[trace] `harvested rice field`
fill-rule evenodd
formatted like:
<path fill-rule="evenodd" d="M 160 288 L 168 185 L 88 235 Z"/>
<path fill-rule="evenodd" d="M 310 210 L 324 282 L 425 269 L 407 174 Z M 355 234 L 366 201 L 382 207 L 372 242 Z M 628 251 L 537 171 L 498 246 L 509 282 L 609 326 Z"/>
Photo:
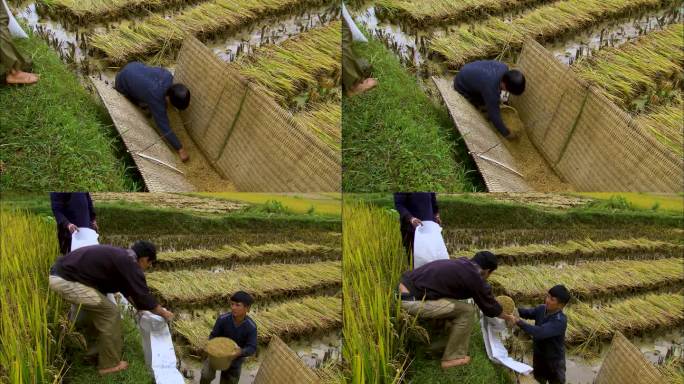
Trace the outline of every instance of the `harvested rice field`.
<path fill-rule="evenodd" d="M 172 194 L 128 194 L 104 193 L 92 195 L 100 231 L 100 243 L 127 247 L 136 240 L 147 239 L 157 245 L 157 261 L 146 272 L 146 280 L 154 296 L 176 316 L 169 326 L 185 383 L 199 383 L 201 366 L 208 337 L 219 314 L 230 312 L 230 297 L 235 291 L 245 290 L 256 300 L 248 315 L 257 323 L 258 347 L 256 355 L 248 358 L 243 365 L 240 383 L 252 383 L 261 365 L 269 342 L 275 335 L 283 340 L 307 366 L 320 376 L 323 383 L 338 383 L 341 348 L 342 307 L 341 228 L 340 207 L 337 216 L 331 213 L 295 212 L 274 208 L 286 204 L 294 196 L 271 194 L 266 201 L 249 202 L 260 199 L 235 193 L 230 200 L 207 196 Z M 54 223 L 46 195 L 3 195 L 3 209 L 7 206 L 25 210 L 46 226 L 52 238 Z M 131 363 L 141 367 L 146 380 L 121 375 L 114 377 L 115 382 L 152 382 L 142 357 L 137 361 L 125 351 L 125 355 Z M 316 204 L 321 196 L 297 196 L 301 204 Z M 67 355 L 60 355 L 62 359 L 71 365 Z"/>
<path fill-rule="evenodd" d="M 518 308 L 542 304 L 549 288 L 563 283 L 572 293 L 572 300 L 564 310 L 568 320 L 565 342 L 566 350 L 566 379 L 569 384 L 593 384 L 616 332 L 623 333 L 658 370 L 668 372 L 669 360 L 681 361 L 684 318 L 684 244 L 681 235 L 682 210 L 661 209 L 659 204 L 679 195 L 642 194 L 602 196 L 559 194 L 471 194 L 453 195 L 436 193 L 444 239 L 451 258 L 471 257 L 480 250 L 488 250 L 497 255 L 499 266 L 488 279 L 494 295 L 510 297 Z M 424 341 L 424 331 L 435 338 L 440 337 L 443 324 L 422 320 L 398 315 L 388 331 L 383 324 L 377 328 L 393 334 L 383 348 L 393 347 L 396 368 L 406 382 L 449 383 L 535 383 L 531 377 L 517 375 L 487 358 L 478 325 L 472 331 L 469 352 L 472 361 L 466 366 L 442 370 L 439 365 L 440 352 L 429 352 L 437 346 Z M 399 225 L 395 214 L 393 226 L 382 225 L 386 233 L 372 235 L 372 249 L 366 250 L 367 245 L 344 245 L 345 266 L 359 258 L 372 265 L 366 258 L 380 259 L 380 254 L 394 254 L 398 245 Z M 374 221 L 395 208 L 391 196 L 357 195 L 349 202 L 352 218 L 373 212 Z M 532 340 L 519 331 L 502 333 L 510 355 L 516 360 L 532 365 Z M 345 239 L 367 236 L 365 229 L 353 236 L 348 231 L 345 218 Z M 364 357 L 358 350 L 367 378 L 371 359 Z M 394 310 L 391 299 L 376 296 L 375 302 L 385 305 L 389 299 L 389 310 Z M 358 272 L 358 285 L 372 269 L 366 266 L 367 273 Z M 348 219 L 355 225 L 360 225 L 361 219 Z M 397 276 L 388 286 L 395 287 Z"/>
<path fill-rule="evenodd" d="M 72 71 L 78 74 L 85 88 L 100 102 L 91 80 L 103 80 L 111 86 L 117 71 L 128 62 L 137 61 L 175 71 L 180 47 L 185 36 L 195 36 L 235 73 L 246 78 L 246 83 L 253 83 L 285 110 L 272 109 L 290 124 L 312 134 L 311 140 L 318 141 L 325 154 L 333 157 L 341 151 L 340 108 L 340 39 L 339 8 L 337 2 L 326 0 L 243 0 L 238 1 L 210 0 L 171 1 L 129 0 L 105 1 L 81 0 L 34 0 L 10 5 L 17 19 L 25 23 L 34 34 L 44 39 Z M 241 189 L 217 163 L 216 154 L 210 154 L 205 143 L 201 143 L 186 120 L 181 120 L 180 114 L 171 113 L 171 126 L 190 156 L 190 162 L 172 165 L 193 188 L 174 189 L 168 188 L 163 191 L 232 191 Z M 144 189 L 150 176 L 141 169 L 137 175 Z M 124 136 L 127 129 L 114 134 Z"/>
<path fill-rule="evenodd" d="M 393 53 L 421 86 L 424 93 L 438 105 L 445 103 L 433 85 L 432 77 L 452 79 L 464 64 L 477 60 L 496 59 L 516 68 L 523 44 L 528 39 L 536 40 L 585 84 L 596 88 L 599 94 L 631 118 L 638 127 L 640 139 L 672 159 L 681 158 L 684 135 L 682 131 L 681 93 L 684 59 L 681 47 L 684 5 L 681 0 L 610 0 L 476 0 L 460 1 L 432 0 L 417 2 L 406 0 L 379 0 L 366 2 L 356 2 L 349 6 L 356 23 Z M 517 140 L 508 141 L 497 135 L 514 162 L 503 165 L 520 173 L 530 190 L 557 192 L 583 190 L 567 171 L 559 171 L 556 157 L 549 155 L 546 130 L 536 137 L 530 134 L 539 123 L 518 110 L 506 109 L 503 117 L 506 124 L 520 136 Z M 455 167 L 468 159 L 457 157 L 455 165 L 452 159 L 442 159 Z M 462 139 L 457 129 L 453 139 L 457 144 Z M 514 96 L 509 105 L 520 108 Z M 445 125 L 443 129 L 454 130 L 454 125 Z M 355 47 L 363 53 L 363 43 Z M 469 170 L 476 173 L 483 171 L 478 168 Z"/>

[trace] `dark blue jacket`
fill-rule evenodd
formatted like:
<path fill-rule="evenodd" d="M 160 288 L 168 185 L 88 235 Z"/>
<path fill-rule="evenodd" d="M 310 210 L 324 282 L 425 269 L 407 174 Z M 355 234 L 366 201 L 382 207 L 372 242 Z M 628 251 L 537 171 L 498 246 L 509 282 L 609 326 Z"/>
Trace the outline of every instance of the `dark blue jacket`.
<path fill-rule="evenodd" d="M 477 61 L 466 64 L 460 70 L 454 80 L 454 89 L 463 95 L 476 105 L 483 105 L 486 107 L 489 120 L 502 135 L 507 136 L 509 132 L 502 119 L 499 105 L 500 99 L 500 84 L 503 76 L 509 69 L 507 65 L 501 62 L 493 60 Z"/>
<path fill-rule="evenodd" d="M 173 75 L 166 69 L 159 67 L 151 67 L 139 62 L 131 62 L 122 68 L 116 76 L 115 83 L 115 89 L 137 105 L 146 105 L 149 109 L 156 124 L 161 133 L 176 150 L 180 149 L 181 145 L 176 136 L 171 129 L 167 114 L 166 101 L 166 92 L 173 84 Z"/>
<path fill-rule="evenodd" d="M 439 211 L 436 199 L 436 194 L 433 192 L 416 192 L 414 193 L 395 193 L 394 196 L 395 209 L 399 212 L 401 221 L 405 222 L 409 222 L 411 218 L 415 217 L 422 221 L 434 221 L 434 217 Z"/>
<path fill-rule="evenodd" d="M 567 318 L 563 312 L 559 311 L 549 315 L 546 314 L 546 306 L 543 304 L 533 308 L 518 308 L 519 314 L 522 319 L 535 319 L 535 325 L 531 325 L 521 319 L 517 323 L 519 327 L 533 338 L 533 347 L 534 355 L 542 357 L 547 361 L 554 361 L 565 360 L 565 349 L 564 342 L 567 325 Z"/>
<path fill-rule="evenodd" d="M 96 217 L 91 198 L 88 192 L 76 192 L 72 193 L 58 192 L 51 192 L 50 195 L 52 211 L 59 227 L 65 227 L 70 223 L 80 227 L 91 228 L 91 223 Z"/>
<path fill-rule="evenodd" d="M 240 325 L 236 327 L 231 313 L 227 313 L 219 316 L 209 336 L 209 340 L 215 337 L 227 337 L 235 341 L 242 350 L 241 356 L 233 361 L 231 368 L 238 367 L 242 365 L 245 357 L 253 355 L 256 351 L 257 347 L 257 327 L 254 321 L 248 315 Z"/>

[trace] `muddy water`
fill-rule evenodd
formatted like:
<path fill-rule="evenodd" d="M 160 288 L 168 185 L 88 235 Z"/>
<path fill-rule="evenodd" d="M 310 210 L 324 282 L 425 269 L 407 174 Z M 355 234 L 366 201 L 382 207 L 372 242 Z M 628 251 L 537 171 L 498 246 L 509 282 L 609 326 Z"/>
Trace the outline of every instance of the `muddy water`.
<path fill-rule="evenodd" d="M 662 10 L 655 13 L 647 14 L 623 21 L 611 21 L 590 28 L 574 36 L 571 41 L 564 41 L 550 44 L 546 47 L 551 50 L 559 61 L 569 65 L 579 58 L 590 55 L 595 51 L 604 47 L 614 47 L 635 39 L 650 32 L 660 30 L 669 25 L 683 22 L 684 5 Z"/>
<path fill-rule="evenodd" d="M 682 22 L 684 4 L 657 11 L 650 11 L 629 17 L 609 21 L 587 29 L 571 36 L 563 36 L 551 42 L 546 43 L 546 47 L 551 50 L 560 61 L 566 64 L 572 64 L 576 58 L 586 55 L 597 49 L 607 46 L 617 46 L 653 30 L 657 30 L 676 22 Z M 406 22 L 389 21 L 379 19 L 372 5 L 353 12 L 356 22 L 394 51 L 406 66 L 414 70 L 421 76 L 437 75 L 444 74 L 446 70 L 441 64 L 439 59 L 431 57 L 429 49 L 430 40 L 434 37 L 447 35 L 453 28 L 461 23 L 416 28 Z M 508 14 L 501 17 L 508 23 L 515 14 Z"/>
<path fill-rule="evenodd" d="M 628 337 L 632 343 L 634 343 L 648 360 L 655 364 L 661 364 L 668 350 L 672 349 L 677 356 L 682 356 L 684 345 L 684 331 L 680 329 L 673 329 L 662 333 L 639 337 Z M 609 343 L 604 343 L 598 356 L 589 359 L 567 352 L 566 361 L 566 379 L 568 384 L 592 384 L 598 373 L 608 351 Z M 520 384 L 532 384 L 537 382 L 530 377 L 521 377 Z M 531 353 L 525 356 L 524 361 L 531 365 L 532 359 Z"/>
<path fill-rule="evenodd" d="M 323 364 L 327 362 L 341 360 L 341 334 L 338 332 L 332 332 L 325 335 L 314 338 L 296 340 L 287 342 L 288 346 L 311 368 L 318 368 Z M 247 359 L 243 365 L 239 384 L 248 384 L 253 383 L 266 350 L 265 346 L 258 348 L 257 356 Z M 192 358 L 181 359 L 181 372 L 186 378 L 186 383 L 199 383 L 201 375 L 202 362 Z M 217 377 L 211 384 L 219 384 L 219 378 Z"/>

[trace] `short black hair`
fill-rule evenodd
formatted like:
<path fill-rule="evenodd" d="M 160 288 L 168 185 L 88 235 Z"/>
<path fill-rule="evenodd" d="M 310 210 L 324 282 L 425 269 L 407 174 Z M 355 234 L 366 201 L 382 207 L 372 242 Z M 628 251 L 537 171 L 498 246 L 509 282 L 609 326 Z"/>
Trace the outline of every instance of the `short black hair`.
<path fill-rule="evenodd" d="M 230 300 L 234 302 L 241 303 L 247 307 L 251 306 L 254 300 L 253 299 L 247 292 L 243 291 L 236 291 L 230 298 Z"/>
<path fill-rule="evenodd" d="M 553 287 L 548 291 L 549 295 L 555 298 L 561 303 L 563 304 L 567 304 L 570 300 L 571 299 L 571 295 L 567 288 L 563 285 L 556 285 Z"/>
<path fill-rule="evenodd" d="M 526 82 L 525 77 L 521 71 L 515 70 L 508 70 L 503 76 L 502 81 L 505 85 L 508 92 L 515 95 L 519 95 L 523 93 L 525 89 Z"/>
<path fill-rule="evenodd" d="M 150 262 L 156 261 L 156 246 L 152 243 L 148 241 L 141 240 L 136 242 L 132 245 L 131 249 L 135 252 L 137 259 L 139 259 L 143 257 L 147 257 Z"/>
<path fill-rule="evenodd" d="M 497 269 L 498 265 L 497 259 L 496 255 L 489 251 L 479 251 L 473 256 L 471 260 L 477 264 L 483 269 L 489 270 L 491 273 Z"/>
<path fill-rule="evenodd" d="M 180 110 L 185 110 L 189 106 L 190 100 L 190 92 L 186 86 L 177 82 L 167 89 L 166 95 L 169 97 L 171 104 L 175 107 Z"/>

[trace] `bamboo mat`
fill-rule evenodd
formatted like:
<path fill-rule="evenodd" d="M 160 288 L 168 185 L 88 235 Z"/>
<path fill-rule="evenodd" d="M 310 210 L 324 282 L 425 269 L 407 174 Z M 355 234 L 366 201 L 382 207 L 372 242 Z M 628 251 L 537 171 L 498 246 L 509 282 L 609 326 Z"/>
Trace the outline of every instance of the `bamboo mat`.
<path fill-rule="evenodd" d="M 638 384 L 647 384 L 664 383 L 664 379 L 654 365 L 644 357 L 640 350 L 633 344 L 620 332 L 616 332 L 614 336 L 609 350 L 602 364 L 595 382 L 597 384 L 621 384 L 625 383 Z"/>
<path fill-rule="evenodd" d="M 314 371 L 310 368 L 299 358 L 297 354 L 288 347 L 279 337 L 273 336 L 269 343 L 266 355 L 260 366 L 253 384 L 273 384 L 277 383 L 300 384 L 313 384 L 320 383 L 320 380 Z"/>
<path fill-rule="evenodd" d="M 94 85 L 113 121 L 116 128 L 142 176 L 148 191 L 153 192 L 184 192 L 195 191 L 195 187 L 189 182 L 184 174 L 174 169 L 180 170 L 180 161 L 176 153 L 168 147 L 155 128 L 149 124 L 143 112 L 104 81 L 91 78 Z"/>
<path fill-rule="evenodd" d="M 433 81 L 437 87 L 458 130 L 462 136 L 484 180 L 489 192 L 527 192 L 532 190 L 525 180 L 520 174 L 524 175 L 525 170 L 520 169 L 515 159 L 501 141 L 491 125 L 470 102 L 454 90 L 451 79 L 436 77 L 432 77 Z"/>

